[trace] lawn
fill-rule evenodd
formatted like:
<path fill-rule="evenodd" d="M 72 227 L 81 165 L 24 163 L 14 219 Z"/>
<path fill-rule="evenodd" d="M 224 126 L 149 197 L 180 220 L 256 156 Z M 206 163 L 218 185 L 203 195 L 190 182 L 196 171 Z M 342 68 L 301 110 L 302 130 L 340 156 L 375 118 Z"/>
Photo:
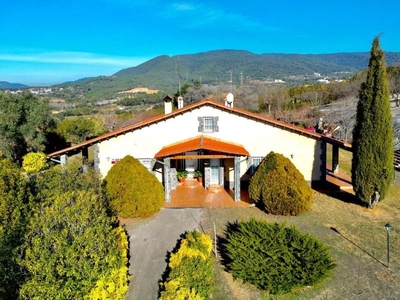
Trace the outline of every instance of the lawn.
<path fill-rule="evenodd" d="M 214 236 L 214 222 L 218 235 L 223 235 L 227 223 L 237 220 L 246 220 L 250 218 L 261 219 L 270 222 L 285 222 L 289 225 L 294 225 L 304 233 L 309 233 L 321 241 L 330 248 L 330 252 L 337 265 L 330 278 L 318 286 L 308 287 L 291 294 L 270 298 L 275 299 L 400 299 L 400 260 L 399 256 L 400 242 L 400 187 L 393 184 L 387 197 L 372 210 L 347 201 L 352 197 L 344 192 L 339 192 L 328 195 L 314 191 L 312 211 L 298 217 L 286 217 L 267 215 L 256 207 L 246 208 L 226 208 L 204 209 L 202 223 L 202 227 L 210 236 Z M 259 291 L 253 287 L 235 280 L 217 263 L 216 267 L 218 282 L 218 286 L 213 299 L 269 299 L 268 295 Z M 387 236 L 385 225 L 388 221 L 392 227 L 390 234 L 390 269 L 387 268 Z"/>

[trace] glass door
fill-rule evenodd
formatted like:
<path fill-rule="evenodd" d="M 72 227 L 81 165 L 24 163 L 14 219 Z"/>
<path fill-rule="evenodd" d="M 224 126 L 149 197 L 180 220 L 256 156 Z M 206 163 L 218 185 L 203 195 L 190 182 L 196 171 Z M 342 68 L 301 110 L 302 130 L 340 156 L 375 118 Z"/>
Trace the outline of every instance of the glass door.
<path fill-rule="evenodd" d="M 210 178 L 210 184 L 219 184 L 219 160 L 217 159 L 212 159 L 210 162 L 210 167 L 211 171 Z"/>

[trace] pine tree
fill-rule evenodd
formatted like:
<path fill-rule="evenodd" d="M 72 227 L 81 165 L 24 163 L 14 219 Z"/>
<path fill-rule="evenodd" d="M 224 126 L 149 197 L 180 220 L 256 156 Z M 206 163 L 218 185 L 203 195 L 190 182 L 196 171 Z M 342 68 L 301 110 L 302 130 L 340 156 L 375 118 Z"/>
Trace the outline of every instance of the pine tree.
<path fill-rule="evenodd" d="M 368 205 L 369 207 L 373 207 L 378 200 L 384 198 L 387 192 L 393 177 L 393 140 L 392 119 L 390 107 L 390 96 L 389 85 L 386 70 L 386 64 L 384 58 L 384 52 L 380 49 L 379 36 L 373 40 L 366 80 L 361 86 L 359 93 L 359 100 L 357 108 L 357 114 L 355 127 L 353 133 L 353 144 L 352 177 L 354 189 L 357 199 Z"/>

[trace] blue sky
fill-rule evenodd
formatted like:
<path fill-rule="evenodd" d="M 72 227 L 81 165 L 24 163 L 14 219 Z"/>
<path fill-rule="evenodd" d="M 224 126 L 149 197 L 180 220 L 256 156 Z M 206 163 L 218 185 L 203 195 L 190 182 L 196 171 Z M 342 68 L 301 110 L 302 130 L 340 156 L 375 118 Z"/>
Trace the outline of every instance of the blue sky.
<path fill-rule="evenodd" d="M 257 0 L 248 2 L 232 0 L 228 1 L 106 0 L 4 0 L 0 10 L 0 81 L 16 82 L 31 85 L 49 85 L 92 76 L 111 75 L 122 69 L 135 66 L 159 55 L 178 55 L 225 49 L 247 50 L 256 53 L 308 53 L 369 52 L 374 37 L 382 33 L 381 46 L 384 51 L 400 52 L 400 5 L 398 0 L 373 1 L 369 0 L 305 1 L 294 0 L 278 1 Z"/>

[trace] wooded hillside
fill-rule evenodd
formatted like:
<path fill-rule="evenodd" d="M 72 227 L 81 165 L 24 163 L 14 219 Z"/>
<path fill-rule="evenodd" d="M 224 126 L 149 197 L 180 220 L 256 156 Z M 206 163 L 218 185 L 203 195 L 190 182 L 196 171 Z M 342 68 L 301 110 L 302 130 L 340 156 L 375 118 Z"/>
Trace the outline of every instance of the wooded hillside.
<path fill-rule="evenodd" d="M 248 80 L 273 80 L 278 79 L 295 84 L 300 84 L 308 79 L 316 81 L 319 77 L 343 78 L 350 77 L 355 73 L 367 67 L 369 57 L 367 52 L 361 53 L 313 54 L 308 55 L 298 54 L 255 54 L 247 51 L 227 50 L 218 50 L 203 53 L 171 56 L 163 55 L 150 60 L 138 66 L 122 70 L 111 76 L 102 76 L 80 80 L 59 85 L 79 89 L 86 95 L 93 97 L 115 94 L 116 92 L 140 86 L 161 90 L 170 93 L 178 89 L 179 84 L 192 83 L 197 81 L 203 84 L 217 85 L 227 83 L 232 80 L 232 85 L 237 85 Z M 400 53 L 387 52 L 386 57 L 388 66 L 400 64 Z"/>

